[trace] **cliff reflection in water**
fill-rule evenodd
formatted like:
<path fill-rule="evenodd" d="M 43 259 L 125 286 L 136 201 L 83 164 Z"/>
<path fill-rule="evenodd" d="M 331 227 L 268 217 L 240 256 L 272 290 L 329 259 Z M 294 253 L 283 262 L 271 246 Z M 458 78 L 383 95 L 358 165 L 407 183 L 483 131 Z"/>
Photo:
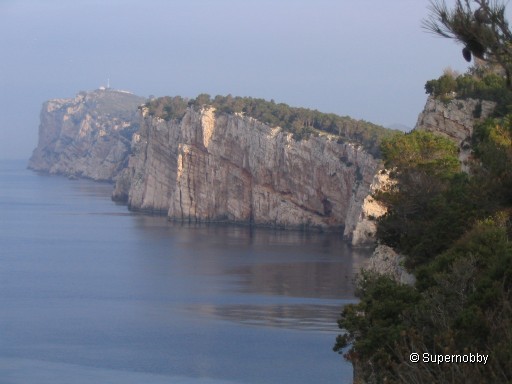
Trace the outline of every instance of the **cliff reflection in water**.
<path fill-rule="evenodd" d="M 175 276 L 178 268 L 186 275 L 199 275 L 207 291 L 191 298 L 187 309 L 201 315 L 250 325 L 279 327 L 319 331 L 337 331 L 336 321 L 342 305 L 354 301 L 353 278 L 367 258 L 369 251 L 351 249 L 341 238 L 339 234 L 327 233 L 322 234 L 288 231 L 278 231 L 236 226 L 202 225 L 186 225 L 168 222 L 162 217 L 139 216 L 137 220 L 143 230 L 151 229 L 151 236 L 156 240 L 166 238 L 172 248 L 173 261 L 159 261 L 160 277 L 164 269 L 173 269 Z M 201 287 L 195 286 L 189 289 L 201 293 Z"/>
<path fill-rule="evenodd" d="M 336 299 L 353 295 L 353 266 L 350 259 L 347 263 L 323 262 L 299 262 L 282 264 L 276 263 L 258 264 L 239 268 L 229 272 L 241 278 L 240 292 L 251 293 L 257 292 L 261 294 L 294 297 Z"/>
<path fill-rule="evenodd" d="M 227 272 L 237 277 L 238 284 L 235 290 L 241 293 L 258 297 L 252 298 L 257 304 L 233 304 L 217 306 L 203 306 L 197 309 L 202 313 L 250 325 L 259 325 L 318 331 L 333 331 L 337 330 L 336 321 L 343 304 L 354 301 L 353 294 L 353 264 L 349 262 L 345 263 L 321 262 L 299 262 L 283 264 L 277 263 L 259 264 L 238 268 Z M 346 299 L 340 301 L 341 296 Z"/>
<path fill-rule="evenodd" d="M 198 312 L 204 315 L 212 316 L 248 325 L 278 327 L 289 329 L 314 331 L 337 332 L 336 320 L 340 312 L 340 305 L 319 305 L 297 304 L 261 305 L 234 305 L 216 306 L 206 305 L 193 308 Z"/>
<path fill-rule="evenodd" d="M 240 227 L 204 226 L 185 226 L 168 222 L 165 217 L 152 217 L 129 212 L 126 207 L 113 204 L 107 196 L 112 186 L 88 181 L 45 176 L 26 171 L 24 163 L 0 164 L 0 202 L 2 213 L 0 236 L 1 252 L 0 299 L 2 303 L 0 357 L 0 381 L 18 384 L 50 382 L 125 383 L 277 383 L 350 382 L 353 368 L 331 351 L 335 332 L 312 332 L 334 326 L 342 302 L 353 299 L 350 285 L 351 269 L 356 269 L 360 259 L 346 248 L 338 236 L 330 234 L 310 235 L 298 232 L 278 232 Z M 325 270 L 324 263 L 339 273 Z M 336 281 L 330 292 L 330 281 Z"/>

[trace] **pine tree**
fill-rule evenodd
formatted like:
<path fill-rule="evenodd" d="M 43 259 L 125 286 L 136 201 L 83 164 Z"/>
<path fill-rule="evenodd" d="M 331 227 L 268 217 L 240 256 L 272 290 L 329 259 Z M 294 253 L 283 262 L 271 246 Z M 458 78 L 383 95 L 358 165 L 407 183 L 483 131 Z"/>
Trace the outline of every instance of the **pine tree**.
<path fill-rule="evenodd" d="M 430 0 L 430 16 L 423 21 L 423 27 L 436 35 L 454 40 L 463 45 L 462 53 L 465 60 L 469 62 L 473 59 L 480 60 L 502 68 L 506 77 L 508 89 L 512 89 L 512 33 L 505 15 L 505 6 L 501 0 L 457 0 L 453 8 L 449 10 L 445 0 Z"/>

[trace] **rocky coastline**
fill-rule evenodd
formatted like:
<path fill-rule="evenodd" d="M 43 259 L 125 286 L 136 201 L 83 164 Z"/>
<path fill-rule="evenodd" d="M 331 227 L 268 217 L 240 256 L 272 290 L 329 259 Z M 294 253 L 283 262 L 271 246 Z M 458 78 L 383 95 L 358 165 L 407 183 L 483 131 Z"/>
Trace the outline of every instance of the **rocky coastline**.
<path fill-rule="evenodd" d="M 223 222 L 264 226 L 276 228 L 330 231 L 342 231 L 344 237 L 355 247 L 375 247 L 376 219 L 386 211 L 372 196 L 378 190 L 386 187 L 389 180 L 378 159 L 355 142 L 339 142 L 336 136 L 324 133 L 297 141 L 290 133 L 241 114 L 217 114 L 213 108 L 188 108 L 182 119 L 167 121 L 151 115 L 142 105 L 146 100 L 128 92 L 109 89 L 100 89 L 90 92 L 81 92 L 72 99 L 56 99 L 45 102 L 41 112 L 38 143 L 29 162 L 29 169 L 115 183 L 112 198 L 127 204 L 129 209 L 165 215 L 172 220 L 196 222 Z M 444 102 L 429 97 L 414 129 L 438 132 L 458 142 L 463 168 L 470 155 L 467 149 L 475 121 L 483 119 L 494 109 L 494 103 L 469 99 Z"/>
<path fill-rule="evenodd" d="M 90 92 L 81 92 L 75 98 L 50 100 L 42 105 L 39 142 L 29 162 L 29 169 L 115 183 L 112 199 L 127 203 L 129 209 L 166 215 L 169 219 L 196 222 L 226 222 L 279 228 L 330 231 L 343 231 L 344 237 L 351 241 L 357 226 L 356 246 L 372 244 L 370 231 L 362 230 L 358 224 L 374 178 L 381 166 L 380 161 L 355 142 L 339 142 L 337 136 L 323 133 L 298 141 L 290 133 L 241 114 L 217 114 L 213 109 L 205 108 L 198 110 L 189 107 L 182 119 L 166 121 L 151 115 L 141 106 L 145 100 L 129 93 L 108 89 L 102 89 Z"/>

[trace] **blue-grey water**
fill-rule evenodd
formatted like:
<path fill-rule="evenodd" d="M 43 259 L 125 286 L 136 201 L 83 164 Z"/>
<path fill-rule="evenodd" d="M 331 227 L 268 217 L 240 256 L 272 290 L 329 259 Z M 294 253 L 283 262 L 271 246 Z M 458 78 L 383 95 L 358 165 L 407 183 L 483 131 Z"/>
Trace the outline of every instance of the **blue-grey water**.
<path fill-rule="evenodd" d="M 152 217 L 128 212 L 127 208 L 110 201 L 111 185 L 39 174 L 25 169 L 25 161 L 1 161 L 0 168 L 0 384 L 185 383 L 189 384 L 254 383 L 351 383 L 352 367 L 331 350 L 338 330 L 336 320 L 343 304 L 353 301 L 352 277 L 367 255 L 354 252 L 335 234 L 310 234 L 224 226 L 186 226 L 168 222 L 164 217 Z"/>

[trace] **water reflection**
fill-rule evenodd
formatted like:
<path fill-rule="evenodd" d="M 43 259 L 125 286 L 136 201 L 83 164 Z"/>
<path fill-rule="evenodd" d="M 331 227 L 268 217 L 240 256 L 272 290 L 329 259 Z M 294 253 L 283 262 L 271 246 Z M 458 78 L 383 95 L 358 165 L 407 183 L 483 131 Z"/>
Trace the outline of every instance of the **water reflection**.
<path fill-rule="evenodd" d="M 203 315 L 215 317 L 247 325 L 258 326 L 276 327 L 288 329 L 322 332 L 337 332 L 338 330 L 334 321 L 340 313 L 340 305 L 312 305 L 304 304 L 300 305 L 288 304 L 280 305 L 227 305 L 223 306 L 205 305 L 190 308 Z"/>
<path fill-rule="evenodd" d="M 209 293 L 190 299 L 196 302 L 186 308 L 204 317 L 212 317 L 248 325 L 319 331 L 337 331 L 336 320 L 343 304 L 355 301 L 353 283 L 354 275 L 366 261 L 369 254 L 368 250 L 353 250 L 336 234 L 325 234 L 273 230 L 235 226 L 223 226 L 202 224 L 190 225 L 167 221 L 164 217 L 150 216 L 140 216 L 135 219 L 145 238 L 151 238 L 153 247 L 160 242 L 167 243 L 164 247 L 172 248 L 172 264 L 162 253 L 152 272 L 155 276 L 158 268 L 161 284 L 171 284 L 163 275 L 165 270 L 173 271 L 167 279 L 176 279 L 177 274 L 196 275 L 207 288 Z M 200 292 L 200 284 L 189 288 L 189 292 Z"/>
<path fill-rule="evenodd" d="M 0 203 L 3 217 L 0 221 L 1 264 L 0 273 L 0 302 L 3 314 L 0 318 L 0 381 L 14 384 L 41 383 L 179 382 L 194 383 L 323 383 L 350 382 L 352 367 L 331 351 L 339 312 L 343 304 L 353 299 L 351 276 L 365 258 L 364 254 L 353 253 L 336 234 L 315 234 L 208 225 L 190 226 L 167 222 L 166 217 L 151 217 L 129 212 L 126 207 L 113 204 L 108 197 L 111 187 L 105 184 L 38 175 L 20 168 L 3 176 L 0 162 Z"/>
<path fill-rule="evenodd" d="M 252 293 L 257 292 L 261 294 L 311 298 L 344 298 L 353 296 L 353 268 L 352 261 L 349 257 L 343 262 L 317 262 L 273 263 L 251 265 L 231 270 L 229 273 L 238 276 L 240 280 L 239 293 Z"/>

